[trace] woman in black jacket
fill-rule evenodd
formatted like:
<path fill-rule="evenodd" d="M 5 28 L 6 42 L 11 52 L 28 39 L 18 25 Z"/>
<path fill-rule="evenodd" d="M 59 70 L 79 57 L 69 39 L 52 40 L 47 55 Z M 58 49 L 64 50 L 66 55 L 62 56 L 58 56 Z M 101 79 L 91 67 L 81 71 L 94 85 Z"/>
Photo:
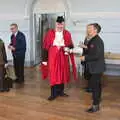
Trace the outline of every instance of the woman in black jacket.
<path fill-rule="evenodd" d="M 87 82 L 87 87 L 85 87 L 85 91 L 88 92 L 92 92 L 92 90 L 90 86 L 90 80 L 91 74 L 89 72 L 87 65 L 85 61 L 82 61 L 81 63 L 84 69 L 84 78 Z M 87 46 L 90 40 L 90 37 L 87 35 L 84 41 L 84 43 L 80 43 L 80 47 L 83 48 L 83 55 L 82 53 L 83 56 L 88 54 L 88 47 Z"/>
<path fill-rule="evenodd" d="M 102 91 L 101 82 L 102 76 L 105 70 L 105 66 L 104 49 L 104 43 L 100 36 L 99 35 L 99 34 L 101 30 L 101 26 L 97 23 L 91 23 L 93 24 L 89 24 L 89 26 L 87 30 L 88 30 L 89 36 L 91 36 L 91 38 L 87 46 L 88 47 L 88 51 L 87 55 L 84 55 L 80 57 L 81 62 L 82 61 L 85 61 L 87 64 L 88 69 L 91 75 L 90 80 L 90 84 L 92 88 L 92 97 L 93 101 L 92 106 L 85 112 L 87 112 L 91 113 L 96 112 L 100 110 L 101 97 Z"/>

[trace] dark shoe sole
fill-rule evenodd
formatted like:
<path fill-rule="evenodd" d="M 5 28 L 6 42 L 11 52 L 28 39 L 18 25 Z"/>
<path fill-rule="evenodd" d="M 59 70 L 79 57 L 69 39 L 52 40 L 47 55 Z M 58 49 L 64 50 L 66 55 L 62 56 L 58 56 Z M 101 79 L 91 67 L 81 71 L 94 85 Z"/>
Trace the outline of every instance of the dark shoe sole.
<path fill-rule="evenodd" d="M 95 113 L 99 111 L 100 110 L 91 111 L 93 110 L 89 111 L 85 111 L 88 113 Z"/>
<path fill-rule="evenodd" d="M 60 97 L 69 97 L 69 95 L 68 95 L 64 93 L 65 94 L 61 94 Z"/>
<path fill-rule="evenodd" d="M 11 90 L 9 89 L 2 89 L 4 90 L 0 90 L 0 92 L 9 92 Z"/>
<path fill-rule="evenodd" d="M 56 97 L 54 97 L 50 96 L 48 99 L 48 101 L 52 101 L 56 99 Z"/>
<path fill-rule="evenodd" d="M 85 111 L 89 113 L 94 113 L 99 111 L 100 110 L 99 106 L 98 108 L 91 108 L 87 110 Z"/>
<path fill-rule="evenodd" d="M 20 82 L 21 81 L 14 81 L 14 83 L 19 84 L 24 84 L 24 81 Z"/>
<path fill-rule="evenodd" d="M 92 90 L 88 89 L 86 89 L 85 92 L 92 93 Z"/>

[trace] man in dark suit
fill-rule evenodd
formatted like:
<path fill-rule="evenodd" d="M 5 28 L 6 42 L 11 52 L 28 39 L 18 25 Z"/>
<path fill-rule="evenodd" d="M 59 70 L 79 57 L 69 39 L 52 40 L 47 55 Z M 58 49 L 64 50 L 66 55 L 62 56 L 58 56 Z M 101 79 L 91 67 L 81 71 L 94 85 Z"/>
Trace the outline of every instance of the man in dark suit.
<path fill-rule="evenodd" d="M 98 34 L 99 34 L 101 30 L 101 26 L 99 24 L 95 23 L 91 24 L 89 24 L 88 27 L 87 31 L 88 31 L 89 36 L 91 36 L 91 40 L 89 42 L 87 46 L 88 48 L 88 54 L 84 56 L 80 57 L 81 60 L 86 62 L 89 71 L 91 75 L 90 81 L 92 83 L 90 84 L 92 89 L 93 105 L 90 109 L 87 110 L 87 112 L 91 113 L 99 111 L 99 106 L 101 99 L 101 79 L 102 75 L 105 70 L 105 66 L 104 53 L 104 44 L 102 40 Z"/>
<path fill-rule="evenodd" d="M 24 83 L 24 62 L 25 58 L 26 46 L 26 39 L 24 34 L 18 30 L 18 25 L 14 23 L 10 25 L 10 29 L 12 33 L 11 38 L 11 42 L 9 46 L 7 47 L 12 51 L 13 59 L 14 66 L 15 72 L 15 74 L 17 78 L 15 81 L 17 83 Z"/>

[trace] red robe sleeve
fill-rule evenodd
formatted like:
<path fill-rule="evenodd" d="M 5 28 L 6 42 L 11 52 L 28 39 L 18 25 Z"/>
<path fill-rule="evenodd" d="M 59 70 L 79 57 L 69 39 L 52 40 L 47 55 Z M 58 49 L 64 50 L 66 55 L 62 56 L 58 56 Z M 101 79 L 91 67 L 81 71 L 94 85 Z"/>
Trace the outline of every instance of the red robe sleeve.
<path fill-rule="evenodd" d="M 48 51 L 50 44 L 50 31 L 48 31 L 45 35 L 43 41 L 42 54 L 42 61 L 43 61 L 47 62 L 48 60 Z"/>
<path fill-rule="evenodd" d="M 51 31 L 48 31 L 45 36 L 43 42 L 42 56 L 42 61 L 47 62 L 48 62 L 48 51 L 51 44 Z M 41 63 L 40 68 L 40 70 L 42 74 L 42 78 L 43 80 L 47 78 L 48 76 L 48 65 L 49 64 L 45 65 Z"/>
<path fill-rule="evenodd" d="M 52 30 L 49 30 L 46 34 L 44 38 L 43 45 L 43 49 L 44 49 L 48 50 L 51 45 L 51 34 Z"/>
<path fill-rule="evenodd" d="M 74 56 L 74 54 L 70 54 L 70 56 L 72 67 L 72 71 L 74 78 L 74 80 L 77 80 L 77 73 L 75 61 Z"/>

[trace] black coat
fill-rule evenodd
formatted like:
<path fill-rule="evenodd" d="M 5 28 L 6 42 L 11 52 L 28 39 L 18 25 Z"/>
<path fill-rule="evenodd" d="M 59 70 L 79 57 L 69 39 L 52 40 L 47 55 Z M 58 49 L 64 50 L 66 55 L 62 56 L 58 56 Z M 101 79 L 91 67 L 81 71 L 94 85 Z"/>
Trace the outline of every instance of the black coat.
<path fill-rule="evenodd" d="M 0 38 L 0 65 L 3 65 L 7 63 L 7 57 L 4 43 Z"/>
<path fill-rule="evenodd" d="M 13 55 L 20 56 L 24 56 L 26 51 L 26 40 L 25 35 L 21 32 L 19 30 L 16 36 L 16 45 L 14 46 L 16 50 L 15 51 L 14 53 L 13 51 Z M 13 35 L 11 35 L 11 44 L 9 45 L 14 45 L 12 43 Z"/>
<path fill-rule="evenodd" d="M 83 65 L 84 69 L 84 78 L 87 80 L 89 80 L 91 76 L 90 72 L 89 74 L 89 69 L 88 69 L 86 61 L 83 62 L 82 60 L 81 64 Z M 82 55 L 84 56 L 88 54 L 88 48 L 83 48 L 83 52 Z M 84 45 L 88 46 L 88 44 L 90 40 L 87 40 L 87 38 L 85 38 L 84 43 Z"/>
<path fill-rule="evenodd" d="M 87 46 L 88 46 L 88 51 L 86 52 L 88 52 L 86 56 L 85 54 L 85 61 L 88 67 L 90 73 L 92 74 L 96 74 L 103 73 L 105 70 L 105 66 L 104 51 L 104 44 L 102 39 L 97 35 L 96 36 L 92 38 L 89 42 Z"/>
<path fill-rule="evenodd" d="M 88 49 L 87 48 L 83 48 L 83 51 L 82 56 L 84 56 L 88 54 Z M 88 42 L 87 38 L 85 38 L 84 42 L 84 46 L 85 44 L 87 47 L 89 40 Z M 85 60 L 84 63 L 82 60 L 81 64 L 85 66 L 87 66 L 84 64 L 86 64 Z"/>
<path fill-rule="evenodd" d="M 87 48 L 83 48 L 83 55 L 89 54 L 88 53 L 88 49 Z M 87 40 L 87 37 L 84 41 L 84 45 L 86 45 L 87 46 L 89 42 L 89 40 Z"/>

